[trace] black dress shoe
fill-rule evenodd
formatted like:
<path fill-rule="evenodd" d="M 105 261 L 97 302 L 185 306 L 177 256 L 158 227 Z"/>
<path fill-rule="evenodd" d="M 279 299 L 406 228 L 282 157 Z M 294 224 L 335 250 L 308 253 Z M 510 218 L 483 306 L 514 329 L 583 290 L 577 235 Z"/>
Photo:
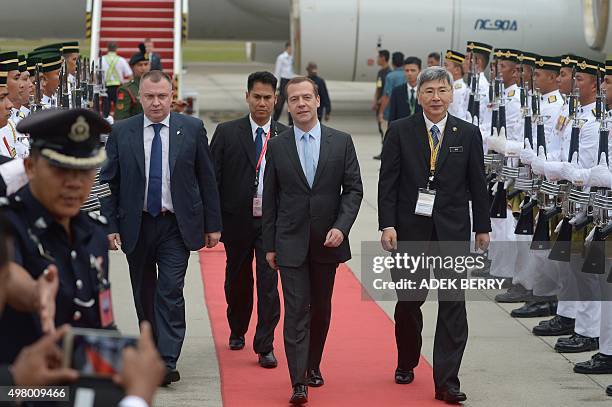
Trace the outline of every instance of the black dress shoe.
<path fill-rule="evenodd" d="M 274 351 L 271 351 L 267 353 L 259 353 L 258 356 L 258 363 L 261 367 L 266 368 L 276 368 L 277 366 L 277 361 L 273 352 Z"/>
<path fill-rule="evenodd" d="M 414 374 L 413 370 L 405 370 L 398 368 L 397 368 L 395 372 L 395 382 L 398 384 L 407 384 L 411 383 L 414 379 Z"/>
<path fill-rule="evenodd" d="M 511 311 L 511 316 L 515 318 L 521 318 L 542 317 L 551 316 L 556 314 L 556 309 L 557 305 L 556 301 L 529 301 L 519 308 Z"/>
<path fill-rule="evenodd" d="M 574 332 L 575 324 L 575 319 L 564 317 L 559 315 L 555 315 L 552 319 L 545 321 L 540 322 L 539 325 L 535 326 L 532 331 L 534 335 L 539 336 L 551 336 L 570 335 Z"/>
<path fill-rule="evenodd" d="M 307 382 L 308 386 L 313 387 L 320 387 L 324 384 L 324 380 L 319 369 L 315 369 L 309 369 L 308 371 Z"/>
<path fill-rule="evenodd" d="M 162 382 L 162 386 L 167 386 L 172 383 L 174 382 L 178 382 L 180 379 L 180 374 L 178 370 L 167 367 L 166 369 L 166 373 Z"/>
<path fill-rule="evenodd" d="M 592 338 L 580 335 L 581 334 L 575 334 L 568 338 L 560 338 L 555 345 L 555 350 L 560 353 L 577 353 L 597 350 L 599 347 L 599 343 L 598 338 Z"/>
<path fill-rule="evenodd" d="M 435 395 L 435 399 L 444 401 L 448 403 L 459 403 L 465 401 L 467 398 L 466 394 L 455 388 L 450 388 L 443 390 L 437 390 Z"/>
<path fill-rule="evenodd" d="M 599 353 L 597 353 L 588 361 L 576 363 L 573 369 L 575 373 L 588 374 L 612 374 L 612 356 L 606 355 Z"/>
<path fill-rule="evenodd" d="M 524 288 L 521 284 L 517 284 L 508 289 L 505 293 L 502 293 L 495 296 L 495 302 L 502 303 L 517 303 L 522 302 L 529 301 L 534 297 L 531 291 Z"/>
<path fill-rule="evenodd" d="M 229 341 L 229 346 L 231 350 L 239 350 L 243 349 L 245 345 L 245 341 L 244 336 L 237 336 L 231 335 Z"/>
<path fill-rule="evenodd" d="M 307 386 L 302 384 L 298 384 L 298 385 L 293 386 L 293 392 L 289 402 L 291 403 L 289 404 L 299 405 L 307 403 L 308 399 L 307 395 L 308 391 Z"/>
<path fill-rule="evenodd" d="M 606 395 L 608 396 L 612 396 L 612 385 L 610 385 L 606 387 Z"/>

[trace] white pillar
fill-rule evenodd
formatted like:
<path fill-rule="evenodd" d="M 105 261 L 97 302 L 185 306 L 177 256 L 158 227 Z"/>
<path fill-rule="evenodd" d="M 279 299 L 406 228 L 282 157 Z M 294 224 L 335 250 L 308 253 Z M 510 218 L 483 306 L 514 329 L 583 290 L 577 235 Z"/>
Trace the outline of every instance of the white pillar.
<path fill-rule="evenodd" d="M 178 88 L 178 98 L 180 99 L 182 95 L 181 71 L 182 69 L 182 14 L 181 12 L 182 0 L 174 0 L 174 41 L 173 45 L 174 49 L 173 56 L 173 70 L 174 74 L 177 78 Z"/>
<path fill-rule="evenodd" d="M 90 53 L 90 57 L 92 61 L 96 61 L 98 59 L 100 35 L 101 19 L 102 4 L 102 0 L 92 0 L 93 2 L 92 20 L 91 35 Z"/>

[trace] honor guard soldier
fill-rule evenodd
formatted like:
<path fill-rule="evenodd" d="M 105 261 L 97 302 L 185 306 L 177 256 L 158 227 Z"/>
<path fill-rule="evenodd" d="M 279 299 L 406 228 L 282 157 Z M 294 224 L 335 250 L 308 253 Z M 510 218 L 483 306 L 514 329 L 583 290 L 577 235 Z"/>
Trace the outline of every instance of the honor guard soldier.
<path fill-rule="evenodd" d="M 49 52 L 43 51 L 41 52 L 31 53 L 30 56 L 39 58 L 40 62 L 40 73 L 43 78 L 42 82 L 42 98 L 41 103 L 44 109 L 57 106 L 56 93 L 59 87 L 59 74 L 62 64 L 62 55 L 57 51 L 51 51 Z"/>
<path fill-rule="evenodd" d="M 468 40 L 466 57 L 464 61 L 464 70 L 468 71 L 468 78 L 471 83 L 468 83 L 468 86 L 478 86 L 470 90 L 474 92 L 474 97 L 478 97 L 480 101 L 479 108 L 479 122 L 482 135 L 488 135 L 490 131 L 491 119 L 491 112 L 487 107 L 489 103 L 488 93 L 489 83 L 484 73 L 487 67 L 493 47 L 487 44 Z M 472 98 L 468 93 L 468 110 L 473 102 Z"/>
<path fill-rule="evenodd" d="M 467 103 L 469 96 L 469 90 L 463 79 L 464 72 L 463 65 L 466 56 L 456 51 L 451 50 L 447 50 L 444 60 L 444 67 L 452 76 L 454 81 L 453 86 L 453 100 L 449 106 L 448 112 L 454 116 L 467 121 Z"/>
<path fill-rule="evenodd" d="M 3 199 L 3 212 L 11 226 L 14 239 L 14 261 L 23 267 L 36 279 L 52 264 L 58 268 L 60 284 L 56 300 L 55 326 L 67 323 L 77 327 L 101 329 L 114 327 L 108 278 L 108 244 L 104 218 L 93 213 L 85 214 L 79 210 L 90 191 L 96 174 L 96 169 L 106 158 L 105 150 L 100 146 L 100 134 L 110 132 L 110 125 L 96 113 L 85 109 L 60 110 L 48 109 L 23 120 L 18 126 L 18 130 L 30 135 L 32 142 L 31 156 L 24 161 L 30 183 L 8 198 Z M 21 348 L 33 342 L 42 334 L 39 319 L 31 314 L 20 313 L 9 307 L 0 320 L 0 363 L 11 363 Z"/>
<path fill-rule="evenodd" d="M 120 120 L 128 118 L 143 112 L 139 97 L 140 77 L 150 70 L 150 65 L 149 56 L 145 49 L 144 44 L 139 45 L 140 51 L 131 56 L 129 63 L 133 73 L 133 79 L 119 87 L 117 93 L 117 102 L 115 107 L 114 120 Z"/>

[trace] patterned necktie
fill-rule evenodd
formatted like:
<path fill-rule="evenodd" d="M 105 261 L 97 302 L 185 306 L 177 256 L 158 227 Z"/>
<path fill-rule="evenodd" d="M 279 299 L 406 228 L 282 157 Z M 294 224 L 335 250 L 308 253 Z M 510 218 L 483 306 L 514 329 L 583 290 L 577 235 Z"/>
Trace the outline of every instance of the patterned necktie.
<path fill-rule="evenodd" d="M 432 141 L 434 149 L 436 149 L 439 143 L 439 138 L 440 132 L 437 126 L 435 125 L 434 124 L 430 130 Z"/>
<path fill-rule="evenodd" d="M 164 124 L 156 123 L 151 125 L 154 131 L 154 137 L 152 141 L 150 159 L 149 174 L 147 198 L 147 210 L 151 216 L 155 217 L 158 216 L 162 208 L 162 144 L 160 132 Z"/>
<path fill-rule="evenodd" d="M 264 132 L 263 128 L 259 127 L 256 129 L 255 146 L 255 150 L 256 154 L 255 158 L 256 162 L 258 161 L 263 147 L 263 134 Z"/>
<path fill-rule="evenodd" d="M 302 135 L 303 152 L 304 162 L 304 172 L 307 180 L 310 187 L 312 187 L 315 173 L 314 168 L 314 161 L 311 147 L 312 135 L 306 133 Z"/>
<path fill-rule="evenodd" d="M 411 114 L 412 113 L 414 113 L 415 107 L 415 92 L 414 88 L 411 88 L 410 91 L 409 106 Z"/>

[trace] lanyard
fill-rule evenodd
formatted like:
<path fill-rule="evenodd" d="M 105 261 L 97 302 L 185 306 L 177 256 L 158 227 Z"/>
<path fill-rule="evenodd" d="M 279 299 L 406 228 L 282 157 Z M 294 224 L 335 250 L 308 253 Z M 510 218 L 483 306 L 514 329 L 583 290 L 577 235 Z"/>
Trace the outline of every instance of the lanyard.
<path fill-rule="evenodd" d="M 439 140 L 438 145 L 434 148 L 433 144 L 433 140 L 431 134 L 429 130 L 427 130 L 428 136 L 428 140 L 430 148 L 430 175 L 433 176 L 435 172 L 435 170 L 437 159 L 441 144 L 442 144 L 441 140 Z"/>
<path fill-rule="evenodd" d="M 271 125 L 270 128 L 267 134 L 261 151 L 258 160 L 255 171 L 256 173 L 256 179 L 260 178 L 259 177 L 259 170 L 267 149 L 267 144 L 270 137 L 271 131 Z"/>

